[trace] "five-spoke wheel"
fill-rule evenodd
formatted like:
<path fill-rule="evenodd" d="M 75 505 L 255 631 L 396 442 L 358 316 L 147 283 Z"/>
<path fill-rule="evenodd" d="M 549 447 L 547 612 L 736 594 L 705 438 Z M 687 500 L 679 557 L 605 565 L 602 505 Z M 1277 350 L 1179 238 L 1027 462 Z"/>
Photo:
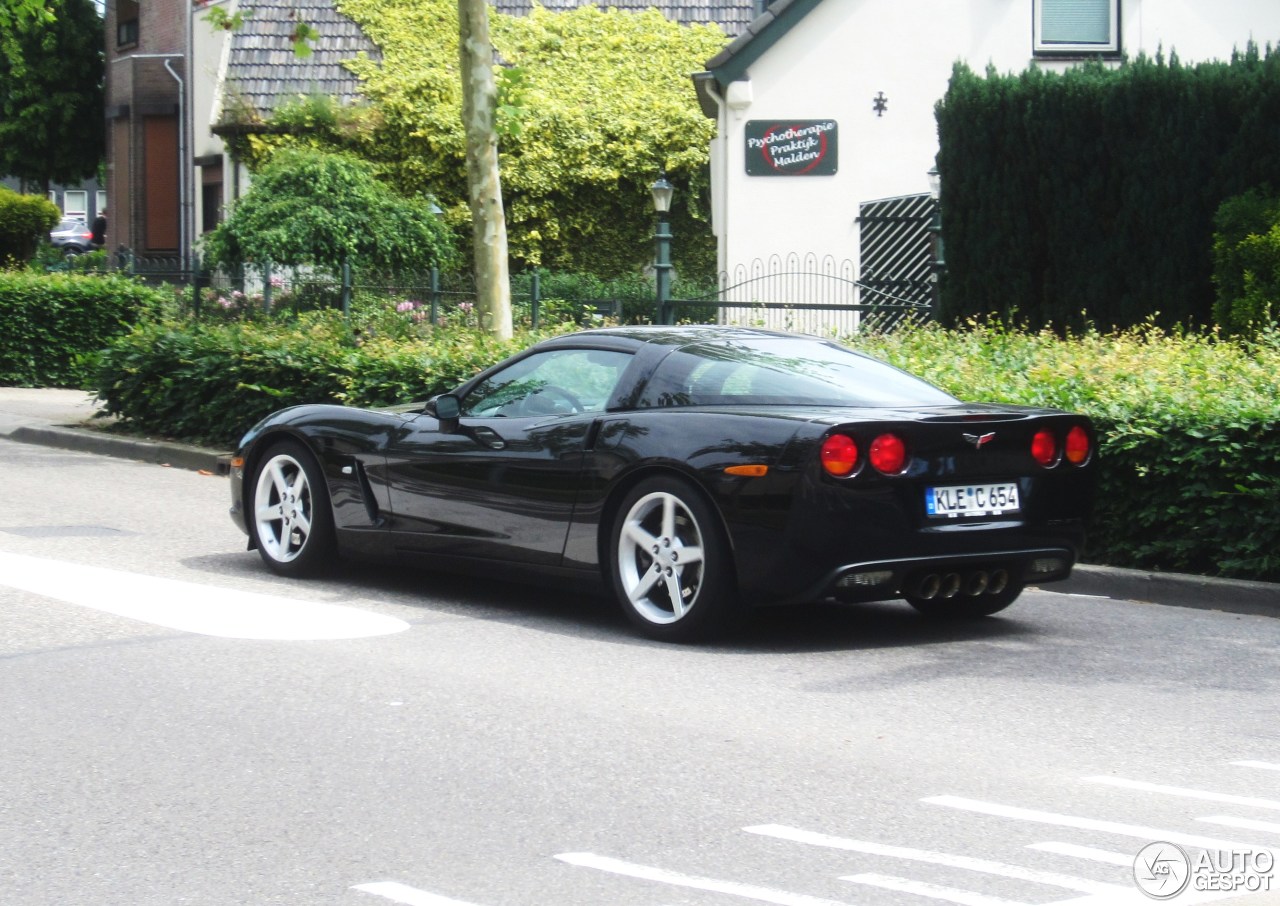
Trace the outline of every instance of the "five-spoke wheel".
<path fill-rule="evenodd" d="M 277 573 L 296 576 L 314 574 L 330 562 L 334 543 L 333 519 L 322 475 L 313 457 L 301 444 L 293 441 L 283 441 L 271 447 L 263 456 L 254 476 L 250 524 L 256 544 L 264 561 Z"/>
<path fill-rule="evenodd" d="M 722 628 L 733 611 L 733 580 L 729 552 L 716 514 L 699 493 L 684 482 L 673 478 L 653 478 L 640 483 L 625 497 L 613 523 L 611 576 L 616 596 L 631 622 L 652 638 L 679 641 L 692 640 Z"/>

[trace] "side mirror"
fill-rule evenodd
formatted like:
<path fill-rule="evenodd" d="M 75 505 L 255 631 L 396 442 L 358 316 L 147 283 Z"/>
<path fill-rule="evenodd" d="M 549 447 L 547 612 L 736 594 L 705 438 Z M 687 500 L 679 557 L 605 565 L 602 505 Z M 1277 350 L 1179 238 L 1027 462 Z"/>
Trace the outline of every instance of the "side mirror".
<path fill-rule="evenodd" d="M 440 430 L 445 433 L 452 433 L 458 429 L 461 410 L 460 400 L 457 396 L 450 394 L 444 394 L 432 400 L 428 405 L 428 412 L 433 411 L 440 424 Z"/>

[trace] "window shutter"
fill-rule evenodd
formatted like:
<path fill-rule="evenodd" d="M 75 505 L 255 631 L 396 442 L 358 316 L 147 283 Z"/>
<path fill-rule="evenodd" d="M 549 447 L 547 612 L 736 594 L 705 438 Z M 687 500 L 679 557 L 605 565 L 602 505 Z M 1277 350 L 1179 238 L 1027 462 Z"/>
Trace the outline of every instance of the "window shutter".
<path fill-rule="evenodd" d="M 1095 44 L 1106 45 L 1112 42 L 1111 21 L 1112 0 L 1041 0 L 1041 44 Z"/>

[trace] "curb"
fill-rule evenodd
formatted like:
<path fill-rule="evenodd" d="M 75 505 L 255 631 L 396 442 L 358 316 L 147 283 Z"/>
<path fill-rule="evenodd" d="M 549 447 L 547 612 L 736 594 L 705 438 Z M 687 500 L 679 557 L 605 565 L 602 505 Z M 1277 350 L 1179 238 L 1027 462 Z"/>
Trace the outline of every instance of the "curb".
<path fill-rule="evenodd" d="M 8 433 L 9 438 L 19 442 L 111 456 L 197 471 L 205 471 L 217 474 L 226 474 L 225 464 L 219 460 L 226 455 L 202 447 L 168 442 L 160 442 L 120 437 L 92 430 L 61 427 L 38 427 L 22 425 Z"/>
<path fill-rule="evenodd" d="M 1128 569 L 1077 563 L 1070 578 L 1046 587 L 1049 591 L 1123 599 L 1132 601 L 1248 615 L 1280 617 L 1280 584 Z"/>
<path fill-rule="evenodd" d="M 1136 570 L 1077 563 L 1070 578 L 1048 585 L 1046 590 L 1056 593 L 1082 595 L 1237 614 L 1280 618 L 1280 584 Z M 26 424 L 0 433 L 15 441 L 103 455 L 221 475 L 228 474 L 230 454 L 192 445 L 121 437 L 96 430 L 72 427 L 36 426 Z"/>

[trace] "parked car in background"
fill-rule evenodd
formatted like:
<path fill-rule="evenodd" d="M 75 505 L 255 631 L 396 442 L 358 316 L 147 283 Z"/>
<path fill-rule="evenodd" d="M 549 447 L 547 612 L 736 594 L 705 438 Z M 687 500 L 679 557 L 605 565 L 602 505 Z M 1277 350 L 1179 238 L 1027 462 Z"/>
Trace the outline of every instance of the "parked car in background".
<path fill-rule="evenodd" d="M 95 250 L 99 247 L 94 245 L 92 241 L 93 234 L 88 224 L 78 219 L 68 218 L 62 220 L 49 235 L 50 241 L 53 246 L 62 250 L 67 254 L 79 254 Z"/>

